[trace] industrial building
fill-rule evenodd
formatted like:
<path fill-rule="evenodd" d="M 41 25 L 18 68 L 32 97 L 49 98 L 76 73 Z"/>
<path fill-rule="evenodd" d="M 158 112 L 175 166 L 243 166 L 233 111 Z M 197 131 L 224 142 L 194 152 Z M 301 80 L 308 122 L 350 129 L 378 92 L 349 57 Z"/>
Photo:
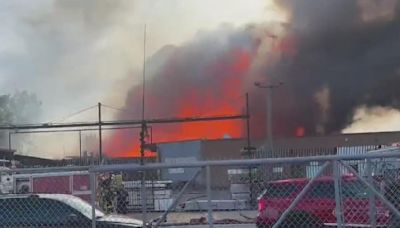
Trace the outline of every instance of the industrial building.
<path fill-rule="evenodd" d="M 400 142 L 400 132 L 382 132 L 379 133 L 341 134 L 335 135 L 307 137 L 279 138 L 274 141 L 274 149 L 273 154 L 267 154 L 264 146 L 266 140 L 252 140 L 251 145 L 258 149 L 247 155 L 244 150 L 247 144 L 247 139 L 228 139 L 206 140 L 194 140 L 160 143 L 158 145 L 159 162 L 170 163 L 175 163 L 206 160 L 239 159 L 250 158 L 291 157 L 296 157 L 337 154 L 339 147 L 341 154 L 354 153 L 356 148 L 358 152 L 365 152 L 386 145 L 391 145 Z M 283 176 L 312 176 L 319 164 L 311 164 L 308 166 L 291 166 L 271 167 L 271 178 L 277 178 Z M 244 171 L 236 167 L 214 167 L 212 170 L 212 186 L 215 188 L 229 188 L 231 181 L 231 173 L 239 173 Z M 175 168 L 177 169 L 160 170 L 162 180 L 170 180 L 178 182 L 183 182 L 189 180 L 196 173 L 196 168 Z M 205 182 L 204 172 L 196 179 L 196 183 L 200 186 L 204 186 Z"/>

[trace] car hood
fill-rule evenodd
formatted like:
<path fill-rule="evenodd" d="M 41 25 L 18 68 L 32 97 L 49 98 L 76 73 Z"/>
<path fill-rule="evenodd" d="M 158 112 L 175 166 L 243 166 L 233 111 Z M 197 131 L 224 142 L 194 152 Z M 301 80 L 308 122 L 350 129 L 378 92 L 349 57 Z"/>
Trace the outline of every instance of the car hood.
<path fill-rule="evenodd" d="M 110 224 L 117 224 L 134 227 L 143 227 L 143 222 L 140 220 L 134 219 L 126 216 L 116 215 L 107 215 L 97 219 L 98 222 Z"/>

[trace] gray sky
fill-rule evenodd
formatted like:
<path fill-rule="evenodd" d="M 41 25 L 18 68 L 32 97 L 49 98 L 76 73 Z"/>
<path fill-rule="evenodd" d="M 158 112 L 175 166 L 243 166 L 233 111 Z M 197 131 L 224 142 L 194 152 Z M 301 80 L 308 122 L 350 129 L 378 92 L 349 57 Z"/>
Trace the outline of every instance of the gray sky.
<path fill-rule="evenodd" d="M 270 1 L 260 0 L 190 0 L 30 0 L 15 0 L 13 1 L 0 1 L 0 92 L 7 93 L 24 90 L 35 93 L 42 102 L 42 115 L 39 119 L 43 122 L 59 120 L 71 113 L 96 104 L 100 101 L 117 107 L 123 106 L 128 89 L 141 80 L 143 56 L 143 27 L 147 23 L 147 56 L 149 57 L 165 45 L 179 45 L 206 31 L 213 30 L 226 23 L 234 27 L 271 20 L 283 20 L 284 16 L 277 11 Z M 29 136 L 29 142 L 18 148 L 21 153 L 32 153 L 36 156 L 53 157 L 76 154 L 78 146 L 76 136 L 72 134 L 57 134 L 53 135 Z M 94 110 L 67 121 L 93 120 L 98 116 Z M 104 116 L 109 119 L 116 113 L 105 111 Z"/>
<path fill-rule="evenodd" d="M 27 90 L 36 94 L 43 103 L 43 122 L 60 118 L 67 114 L 102 101 L 120 107 L 126 95 L 125 91 L 140 79 L 143 54 L 143 28 L 146 23 L 148 30 L 147 51 L 149 56 L 163 46 L 169 44 L 177 45 L 190 39 L 203 30 L 212 30 L 225 23 L 239 26 L 253 22 L 258 22 L 279 17 L 277 12 L 263 0 L 252 0 L 250 5 L 247 0 L 171 0 L 167 1 L 159 0 L 99 0 L 29 0 L 0 1 L 0 4 L 0 80 L 0 88 L 3 93 L 9 93 L 19 90 Z"/>

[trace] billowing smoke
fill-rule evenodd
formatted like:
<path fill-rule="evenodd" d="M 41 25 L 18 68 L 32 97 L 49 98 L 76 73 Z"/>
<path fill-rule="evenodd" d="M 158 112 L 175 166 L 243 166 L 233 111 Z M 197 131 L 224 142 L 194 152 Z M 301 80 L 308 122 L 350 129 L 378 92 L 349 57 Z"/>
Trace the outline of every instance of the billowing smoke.
<path fill-rule="evenodd" d="M 303 122 L 309 133 L 314 133 L 315 127 L 315 120 L 324 119 L 323 128 L 327 133 L 340 131 L 351 122 L 354 111 L 360 106 L 386 106 L 398 108 L 400 94 L 396 86 L 400 81 L 399 69 L 400 61 L 400 45 L 398 41 L 400 34 L 399 2 L 390 0 L 380 1 L 313 1 L 303 0 L 301 1 L 281 1 L 282 5 L 288 9 L 292 17 L 290 33 L 296 37 L 297 54 L 293 57 L 282 79 L 282 80 L 294 85 L 293 95 L 288 97 L 297 97 L 296 102 L 301 103 L 297 107 L 303 114 L 297 121 Z M 329 112 L 315 112 L 315 103 L 311 99 L 321 88 L 326 88 L 329 92 Z M 322 115 L 328 115 L 328 119 L 315 117 Z"/>
<path fill-rule="evenodd" d="M 137 53 L 132 50 L 134 46 L 130 45 L 135 38 L 130 31 L 124 28 L 128 23 L 128 11 L 134 7 L 132 3 L 123 0 L 111 1 L 107 0 L 95 1 L 91 0 L 87 1 L 46 0 L 29 2 L 17 1 L 0 3 L 2 10 L 0 16 L 5 19 L 1 21 L 2 27 L 0 63 L 0 87 L 4 93 L 12 93 L 16 90 L 25 90 L 36 94 L 43 103 L 44 112 L 41 121 L 51 121 L 72 112 L 94 104 L 109 97 L 113 96 L 113 85 L 132 71 L 132 63 Z M 75 96 L 80 97 L 78 101 Z"/>
<path fill-rule="evenodd" d="M 116 82 L 131 72 L 133 68 L 132 63 L 137 53 L 131 50 L 135 47 L 130 45 L 135 38 L 130 31 L 124 28 L 127 24 L 128 11 L 133 8 L 133 4 L 124 0 L 112 1 L 107 0 L 95 1 L 43 0 L 45 1 L 24 1 L 0 2 L 0 8 L 5 9 L 0 12 L 1 23 L 0 52 L 0 86 L 1 94 L 13 94 L 17 91 L 26 91 L 36 95 L 38 100 L 42 101 L 42 113 L 36 113 L 11 121 L 17 124 L 43 122 L 58 120 L 73 112 L 92 105 L 114 96 Z M 19 153 L 24 153 L 36 156 L 55 157 L 60 157 L 64 155 L 76 155 L 79 150 L 76 134 L 14 135 L 12 146 Z M 78 120 L 84 121 L 91 120 L 96 116 L 94 111 L 93 115 L 86 115 Z M 2 143 L 0 147 L 8 147 L 7 143 Z M 24 112 L 20 107 L 17 112 Z M 77 121 L 75 118 L 66 121 Z"/>
<path fill-rule="evenodd" d="M 256 49 L 251 36 L 247 29 L 237 30 L 227 26 L 213 32 L 201 34 L 194 40 L 179 47 L 167 46 L 162 49 L 149 60 L 148 68 L 150 69 L 145 90 L 145 118 L 182 117 L 212 115 L 218 116 L 242 113 L 244 105 L 243 86 L 247 79 Z M 240 138 L 242 126 L 240 121 L 230 121 L 220 122 L 158 125 L 154 126 L 154 136 L 157 141 L 177 140 L 203 138 L 221 138 L 227 135 Z M 124 131 L 116 134 L 111 138 L 106 151 L 115 155 L 122 155 L 127 152 L 136 153 L 138 150 L 137 135 L 128 134 Z M 140 119 L 142 111 L 142 89 L 140 85 L 131 89 L 127 97 L 126 105 L 132 112 L 119 116 L 123 119 L 133 118 Z"/>
<path fill-rule="evenodd" d="M 262 16 L 265 3 L 261 0 L 248 4 L 247 0 L 235 0 L 233 5 L 230 0 L 213 1 L 197 0 L 187 1 L 173 0 L 169 1 L 149 0 L 29 0 L 0 1 L 1 34 L 0 39 L 0 95 L 13 93 L 17 91 L 27 91 L 36 95 L 42 103 L 42 114 L 26 121 L 31 122 L 53 122 L 61 120 L 65 122 L 80 121 L 93 121 L 97 119 L 96 109 L 70 118 L 63 118 L 70 114 L 100 102 L 118 107 L 123 104 L 127 90 L 140 82 L 141 75 L 143 34 L 144 24 L 147 24 L 148 37 L 147 52 L 149 56 L 166 44 L 179 44 L 187 40 L 201 30 L 215 28 L 221 23 L 244 24 L 250 21 L 259 21 Z M 78 155 L 79 143 L 75 133 L 41 134 L 31 135 L 35 148 L 24 150 L 34 156 L 59 157 L 66 155 Z M 103 118 L 107 120 L 114 118 L 115 110 L 103 109 Z M 83 140 L 84 151 L 88 144 L 87 140 Z M 15 144 L 19 140 L 20 136 L 15 136 Z M 231 4 L 228 10 L 224 7 Z M 21 148 L 15 148 L 21 153 Z M 0 146 L 7 147 L 7 143 Z"/>
<path fill-rule="evenodd" d="M 368 108 L 364 106 L 360 106 L 356 111 L 353 117 L 353 122 L 343 130 L 343 133 L 354 133 L 373 132 L 394 131 L 398 131 L 400 128 L 400 114 L 399 110 L 394 108 L 388 107 L 384 107 L 376 106 Z"/>
<path fill-rule="evenodd" d="M 255 81 L 270 83 L 284 82 L 284 86 L 278 88 L 273 91 L 274 136 L 285 136 L 325 134 L 339 132 L 353 121 L 353 115 L 359 107 L 370 107 L 377 106 L 399 108 L 400 93 L 396 86 L 400 83 L 399 66 L 400 54 L 400 4 L 394 0 L 375 1 L 339 0 L 334 1 L 288 0 L 277 3 L 290 19 L 287 24 L 255 24 L 240 28 L 222 27 L 216 31 L 200 34 L 191 41 L 179 46 L 168 46 L 162 49 L 151 58 L 148 63 L 149 72 L 146 84 L 146 118 L 159 117 L 230 114 L 244 112 L 244 100 L 234 100 L 247 92 L 251 94 L 252 136 L 260 138 L 265 136 L 266 102 L 266 91 L 253 86 Z M 156 141 L 175 140 L 195 138 L 221 138 L 227 135 L 238 138 L 244 134 L 243 125 L 239 120 L 216 123 L 182 124 L 154 126 L 154 137 Z M 111 154 L 137 154 L 137 134 L 118 133 L 109 139 L 107 152 Z M 140 118 L 141 108 L 141 86 L 131 88 L 126 100 L 126 108 L 134 111 L 130 114 L 123 114 L 119 118 Z"/>

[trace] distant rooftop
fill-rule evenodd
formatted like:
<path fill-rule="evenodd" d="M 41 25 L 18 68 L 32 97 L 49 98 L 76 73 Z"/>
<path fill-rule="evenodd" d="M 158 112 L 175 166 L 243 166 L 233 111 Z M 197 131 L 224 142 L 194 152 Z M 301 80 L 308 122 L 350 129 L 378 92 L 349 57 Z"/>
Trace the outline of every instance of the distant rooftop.
<path fill-rule="evenodd" d="M 14 153 L 15 151 L 16 150 L 12 150 L 5 148 L 0 148 L 0 153 Z"/>

